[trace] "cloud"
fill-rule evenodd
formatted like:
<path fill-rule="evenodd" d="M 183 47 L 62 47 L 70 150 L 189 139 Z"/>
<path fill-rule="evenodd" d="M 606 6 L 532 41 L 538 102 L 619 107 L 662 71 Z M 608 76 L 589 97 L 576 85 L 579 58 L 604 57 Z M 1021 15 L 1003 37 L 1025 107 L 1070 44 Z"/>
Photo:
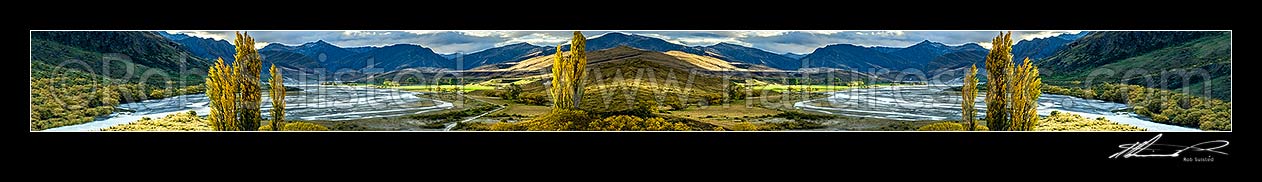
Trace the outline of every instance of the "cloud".
<path fill-rule="evenodd" d="M 500 46 L 513 44 L 525 42 L 534 45 L 553 45 L 562 44 L 568 40 L 567 38 L 562 36 L 544 33 L 533 33 L 530 34 L 513 37 L 502 43 L 496 44 L 496 46 Z"/>
<path fill-rule="evenodd" d="M 1014 39 L 1023 40 L 1031 40 L 1037 38 L 1043 38 L 1057 36 L 1063 34 L 1076 34 L 1082 31 L 1026 31 L 1024 32 L 1014 32 Z"/>
<path fill-rule="evenodd" d="M 992 49 L 993 45 L 991 42 L 979 42 L 977 43 L 980 47 L 981 46 L 987 49 Z"/>
<path fill-rule="evenodd" d="M 222 34 L 218 32 L 202 31 L 166 31 L 167 33 L 174 34 L 178 34 L 182 33 L 190 36 L 202 38 L 211 38 L 217 40 L 225 40 L 231 42 L 236 36 L 230 33 L 228 34 Z"/>

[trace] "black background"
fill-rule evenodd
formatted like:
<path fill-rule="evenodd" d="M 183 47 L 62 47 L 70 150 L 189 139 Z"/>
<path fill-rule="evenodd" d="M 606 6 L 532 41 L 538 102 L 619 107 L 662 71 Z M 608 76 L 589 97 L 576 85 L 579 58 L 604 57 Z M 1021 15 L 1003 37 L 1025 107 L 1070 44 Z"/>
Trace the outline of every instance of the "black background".
<path fill-rule="evenodd" d="M 1020 169 L 1029 166 L 1046 167 L 1064 165 L 1118 169 L 1125 167 L 1153 168 L 1157 167 L 1210 168 L 1235 164 L 1230 156 L 1215 156 L 1215 162 L 1182 162 L 1177 159 L 1107 159 L 1109 155 L 1122 150 L 1116 145 L 1144 141 L 1163 133 L 1162 144 L 1188 145 L 1211 140 L 1233 140 L 1231 132 L 763 132 L 330 132 L 304 133 L 220 132 L 163 133 L 159 132 L 99 132 L 77 133 L 25 132 L 23 157 L 45 164 L 131 162 L 159 162 L 164 165 L 247 164 L 281 161 L 317 164 L 328 162 L 367 162 L 420 164 L 439 160 L 507 162 L 521 164 L 568 162 L 608 165 L 644 164 L 662 168 L 683 167 L 666 163 L 717 165 L 718 169 L 735 170 L 795 168 L 787 163 L 819 165 L 817 171 L 877 165 L 899 165 L 898 170 L 910 170 L 929 165 L 983 165 L 975 168 L 934 167 L 933 170 L 958 171 L 966 178 L 991 170 Z M 1212 3 L 1144 4 L 1081 2 L 1021 5 L 1008 2 L 965 4 L 930 3 L 910 8 L 910 2 L 887 2 L 895 5 L 824 4 L 808 2 L 677 4 L 667 6 L 654 2 L 623 1 L 606 4 L 593 1 L 576 4 L 555 4 L 560 2 L 534 2 L 491 7 L 486 4 L 448 4 L 418 5 L 386 3 L 275 5 L 235 2 L 197 5 L 125 3 L 79 4 L 72 7 L 53 4 L 26 7 L 44 13 L 20 16 L 27 30 L 574 30 L 1029 30 L 1232 30 L 1240 11 L 1222 9 L 1233 5 Z M 1219 150 L 1236 155 L 1234 144 Z M 509 170 L 493 166 L 480 166 L 487 170 Z M 18 113 L 12 120 L 23 120 Z"/>

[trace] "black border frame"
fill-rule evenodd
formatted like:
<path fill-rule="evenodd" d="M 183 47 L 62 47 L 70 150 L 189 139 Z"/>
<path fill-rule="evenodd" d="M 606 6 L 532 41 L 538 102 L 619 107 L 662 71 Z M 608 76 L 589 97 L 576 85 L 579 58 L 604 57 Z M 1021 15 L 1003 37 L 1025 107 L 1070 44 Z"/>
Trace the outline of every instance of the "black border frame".
<path fill-rule="evenodd" d="M 275 133 L 232 132 L 210 133 L 119 132 L 99 133 L 29 132 L 24 135 L 27 155 L 61 161 L 76 161 L 83 151 L 95 151 L 105 155 L 131 159 L 179 157 L 186 155 L 221 155 L 260 156 L 261 152 L 240 151 L 339 151 L 365 155 L 396 150 L 416 150 L 418 158 L 401 160 L 439 159 L 462 152 L 459 159 L 499 156 L 570 156 L 643 155 L 657 157 L 681 157 L 683 161 L 730 160 L 737 159 L 775 163 L 787 162 L 816 163 L 822 162 L 903 164 L 908 163 L 957 163 L 1066 164 L 1094 167 L 1136 166 L 1152 167 L 1156 165 L 1195 168 L 1220 167 L 1235 164 L 1228 155 L 1206 163 L 1140 159 L 1109 159 L 1108 155 L 1121 151 L 1116 145 L 1144 141 L 1161 133 L 1163 143 L 1187 145 L 1208 140 L 1232 140 L 1233 132 L 677 132 L 323 132 L 315 133 L 297 132 Z M 257 6 L 253 10 L 276 9 L 281 11 L 228 12 L 229 8 L 189 11 L 177 5 L 120 5 L 57 9 L 54 14 L 25 17 L 25 30 L 157 30 L 161 29 L 336 30 L 360 29 L 471 30 L 510 29 L 514 30 L 615 29 L 650 30 L 807 30 L 830 29 L 863 30 L 1039 30 L 1077 29 L 1114 30 L 1232 30 L 1234 13 L 1217 7 L 1223 4 L 1190 4 L 1127 5 L 1071 4 L 1066 3 L 1033 7 L 1005 4 L 1004 13 L 984 12 L 993 5 L 977 4 L 900 8 L 896 11 L 859 7 L 842 10 L 804 3 L 779 6 L 718 7 L 696 12 L 678 12 L 659 10 L 647 5 L 597 4 L 580 6 L 591 9 L 608 8 L 613 10 L 564 15 L 565 11 L 502 11 L 477 9 L 472 5 L 443 5 L 438 8 L 414 7 L 370 7 L 348 12 L 322 13 L 330 7 L 280 6 Z M 519 8 L 533 10 L 550 8 L 566 10 L 567 6 L 548 6 Z M 295 152 L 291 155 L 330 157 L 326 154 Z M 1232 154 L 1232 145 L 1221 150 Z"/>

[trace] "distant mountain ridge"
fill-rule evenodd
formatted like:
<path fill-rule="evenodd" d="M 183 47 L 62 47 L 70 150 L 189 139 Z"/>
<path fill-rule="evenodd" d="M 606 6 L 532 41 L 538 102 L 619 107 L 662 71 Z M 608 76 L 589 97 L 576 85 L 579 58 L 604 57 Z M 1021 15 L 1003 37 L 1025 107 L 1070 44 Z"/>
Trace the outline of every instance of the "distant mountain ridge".
<path fill-rule="evenodd" d="M 808 54 L 797 54 L 789 52 L 785 52 L 787 53 L 781 54 L 784 56 L 793 59 L 798 60 L 796 59 L 801 59 L 803 57 L 807 55 Z"/>
<path fill-rule="evenodd" d="M 956 46 L 952 46 L 928 40 L 923 40 L 915 44 L 904 48 L 890 47 L 868 47 L 849 44 L 834 44 L 819 48 L 799 60 L 809 67 L 818 67 L 837 68 L 865 72 L 871 72 L 884 70 L 893 71 L 919 71 L 930 77 L 950 72 L 950 76 L 962 76 L 960 69 L 972 65 L 976 65 L 984 72 L 984 59 L 989 50 L 975 43 L 968 43 Z M 1076 34 L 1063 34 L 1051 37 L 1022 41 L 1013 46 L 1014 59 L 1020 59 L 1028 57 L 1035 61 L 1049 56 L 1059 50 L 1065 45 L 1089 33 L 1084 31 Z"/>
<path fill-rule="evenodd" d="M 750 64 L 762 65 L 783 70 L 796 70 L 801 67 L 801 63 L 795 59 L 786 56 L 765 51 L 760 49 L 727 43 L 720 43 L 712 46 L 701 47 L 704 53 L 703 55 L 708 55 L 729 61 Z"/>
<path fill-rule="evenodd" d="M 551 48 L 542 46 L 538 46 L 522 42 L 524 43 L 519 43 L 496 47 L 480 51 L 465 55 L 462 58 L 463 64 L 471 66 L 465 69 L 486 65 L 525 60 L 532 57 L 555 53 L 555 48 Z M 443 56 L 453 60 L 457 58 L 454 54 L 451 56 Z"/>
<path fill-rule="evenodd" d="M 705 55 L 704 51 L 696 47 L 691 47 L 679 44 L 672 43 L 658 38 L 649 37 L 640 35 L 628 34 L 617 32 L 610 32 L 594 38 L 589 38 L 586 44 L 586 48 L 590 51 L 601 50 L 613 48 L 620 46 L 627 46 L 647 50 L 660 52 L 677 51 L 700 55 Z M 567 43 L 562 47 L 562 51 L 569 51 L 569 47 Z"/>
<path fill-rule="evenodd" d="M 290 70 L 300 70 L 304 73 L 313 73 L 321 70 L 326 73 L 336 73 L 349 71 L 356 72 L 385 72 L 408 68 L 419 68 L 424 67 L 450 69 L 459 69 L 457 64 L 428 48 L 411 44 L 398 44 L 381 47 L 358 47 L 344 48 L 321 40 L 294 46 L 289 46 L 281 44 L 270 44 L 259 50 L 265 62 L 273 63 Z"/>
<path fill-rule="evenodd" d="M 318 41 L 305 43 L 297 46 L 288 46 L 276 43 L 270 44 L 259 50 L 262 51 L 286 51 L 298 53 L 306 56 L 312 58 L 327 60 L 338 60 L 350 55 L 357 53 L 329 43 L 319 39 Z"/>
<path fill-rule="evenodd" d="M 957 46 L 951 46 L 936 42 L 925 40 L 913 45 L 903 48 L 881 47 L 867 47 L 850 44 L 834 44 L 819 48 L 801 59 L 805 66 L 847 69 L 863 72 L 870 72 L 883 70 L 901 71 L 911 69 L 924 71 L 934 69 L 927 67 L 933 62 L 943 56 L 951 53 L 966 52 L 984 52 L 988 50 L 974 43 L 970 43 Z M 957 65 L 955 64 L 936 64 L 940 65 Z"/>
<path fill-rule="evenodd" d="M 1065 45 L 1076 40 L 1089 33 L 1090 32 L 1084 31 L 1076 34 L 1062 34 L 1057 36 L 1042 38 L 1037 38 L 1030 40 L 1022 40 L 1013 45 L 1012 52 L 1014 58 L 1020 65 L 1025 57 L 1036 62 L 1044 58 L 1049 57 L 1057 52 Z"/>
<path fill-rule="evenodd" d="M 787 70 L 797 70 L 801 65 L 796 59 L 773 53 L 760 49 L 727 43 L 721 43 L 709 46 L 687 46 L 670 42 L 657 38 L 639 35 L 616 32 L 611 32 L 594 38 L 590 38 L 586 44 L 588 51 L 593 51 L 613 48 L 619 46 L 626 46 L 641 49 L 660 52 L 677 51 L 698 55 L 713 56 L 726 61 L 766 66 L 778 69 Z M 546 55 L 555 52 L 555 47 L 545 50 Z M 568 44 L 561 46 L 562 51 L 569 51 Z"/>
<path fill-rule="evenodd" d="M 357 69 L 374 68 L 385 69 L 383 71 L 390 71 L 407 68 L 429 67 L 433 68 L 462 69 L 456 62 L 447 59 L 436 53 L 431 49 L 416 45 L 410 44 L 394 44 L 396 45 L 387 46 L 371 51 L 349 55 L 336 61 L 334 65 L 327 65 L 326 68 L 335 69 Z"/>
<path fill-rule="evenodd" d="M 235 61 L 235 46 L 225 40 L 217 40 L 210 38 L 205 38 L 195 37 L 184 34 L 172 34 L 161 31 L 157 31 L 158 34 L 178 43 L 188 51 L 196 56 L 212 61 L 221 58 L 227 63 L 231 63 Z"/>

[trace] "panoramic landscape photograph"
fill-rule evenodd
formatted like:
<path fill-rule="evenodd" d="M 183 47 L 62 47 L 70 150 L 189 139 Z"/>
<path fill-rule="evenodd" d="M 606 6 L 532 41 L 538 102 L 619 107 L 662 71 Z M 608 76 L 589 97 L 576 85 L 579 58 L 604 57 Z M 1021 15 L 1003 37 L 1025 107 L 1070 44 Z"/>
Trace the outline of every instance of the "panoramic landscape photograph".
<path fill-rule="evenodd" d="M 51 31 L 31 30 L 30 35 L 30 132 L 331 131 L 694 131 L 728 132 L 743 131 L 940 131 L 963 132 L 1012 131 L 1056 132 L 1203 132 L 1232 130 L 1232 31 L 1005 30 L 949 31 L 716 30 L 712 31 L 604 30 L 505 31 L 501 30 L 371 30 L 359 31 L 215 30 Z"/>

